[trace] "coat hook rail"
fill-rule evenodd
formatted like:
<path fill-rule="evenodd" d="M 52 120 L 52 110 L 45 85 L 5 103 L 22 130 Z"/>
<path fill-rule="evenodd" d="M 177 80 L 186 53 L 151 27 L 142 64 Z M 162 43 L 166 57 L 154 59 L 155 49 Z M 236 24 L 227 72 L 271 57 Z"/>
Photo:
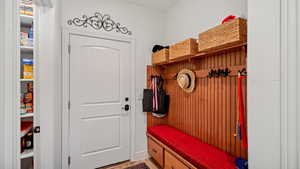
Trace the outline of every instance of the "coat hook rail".
<path fill-rule="evenodd" d="M 198 70 L 194 70 L 195 74 L 196 74 L 196 78 L 200 79 L 203 78 L 208 78 L 208 76 L 212 69 L 215 70 L 225 70 L 220 72 L 224 72 L 223 74 L 225 75 L 226 73 L 226 76 L 221 76 L 219 77 L 234 76 L 238 76 L 238 73 L 242 71 L 245 72 L 246 70 L 246 66 L 230 66 L 228 67 L 221 67 L 209 69 Z M 176 80 L 177 78 L 177 73 L 164 73 L 163 76 L 165 80 Z"/>

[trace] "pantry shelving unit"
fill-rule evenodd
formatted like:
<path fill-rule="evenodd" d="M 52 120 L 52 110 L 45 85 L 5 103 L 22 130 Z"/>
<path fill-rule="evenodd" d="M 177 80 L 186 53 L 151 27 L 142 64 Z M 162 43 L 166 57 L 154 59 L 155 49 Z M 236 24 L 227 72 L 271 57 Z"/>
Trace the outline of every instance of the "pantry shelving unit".
<path fill-rule="evenodd" d="M 34 5 L 32 0 L 20 0 L 20 78 L 19 82 L 20 86 L 20 105 L 19 114 L 21 127 L 20 136 L 20 169 L 35 169 L 35 140 L 34 133 L 36 105 L 35 88 L 35 63 L 36 65 L 35 56 L 36 47 L 35 42 L 35 24 Z M 32 123 L 29 127 L 25 124 Z"/>

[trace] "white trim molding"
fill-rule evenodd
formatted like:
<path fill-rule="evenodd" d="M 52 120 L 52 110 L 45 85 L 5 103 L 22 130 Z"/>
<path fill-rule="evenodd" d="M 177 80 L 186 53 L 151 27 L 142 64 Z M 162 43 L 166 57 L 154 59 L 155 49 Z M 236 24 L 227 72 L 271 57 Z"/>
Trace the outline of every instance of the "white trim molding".
<path fill-rule="evenodd" d="M 139 161 L 147 159 L 150 157 L 147 150 L 143 151 L 137 152 L 133 155 L 135 156 L 130 160 L 133 161 Z"/>
<path fill-rule="evenodd" d="M 299 142 L 300 136 L 299 134 L 300 130 L 299 120 L 300 122 L 299 109 L 299 97 L 300 95 L 299 90 L 300 78 L 299 65 L 300 67 L 299 58 L 299 15 L 298 11 L 300 10 L 298 0 L 281 0 L 281 169 L 292 169 L 300 167 L 299 162 Z"/>
<path fill-rule="evenodd" d="M 38 152 L 38 158 L 40 167 L 36 169 L 61 169 L 61 146 L 60 134 L 61 129 L 60 122 L 60 99 L 57 99 L 61 93 L 60 90 L 60 84 L 61 70 L 60 72 L 61 54 L 61 0 L 52 0 L 53 4 L 53 8 L 41 7 L 37 7 L 38 19 L 36 23 L 36 28 L 38 32 L 36 39 L 38 44 L 36 53 L 40 56 L 36 61 L 38 61 L 37 71 L 36 69 L 37 77 L 38 93 L 39 98 L 37 107 L 39 111 L 39 115 L 34 117 L 40 119 L 36 122 L 40 123 L 41 131 L 39 135 L 40 146 Z"/>
<path fill-rule="evenodd" d="M 296 46 L 297 54 L 296 60 L 297 64 L 297 80 L 296 84 L 297 88 L 296 94 L 297 92 L 297 104 L 296 102 L 297 108 L 297 144 L 298 144 L 296 148 L 297 148 L 297 168 L 300 168 L 300 144 L 299 146 L 300 138 L 300 114 L 300 86 L 300 55 L 300 18 L 300 3 L 298 0 L 296 4 L 297 8 L 296 10 L 297 16 L 297 20 L 296 18 L 297 25 L 297 29 L 296 27 L 297 33 L 297 48 Z"/>
<path fill-rule="evenodd" d="M 4 38 L 0 38 L 0 77 L 2 80 L 5 74 L 4 63 L 4 59 L 5 55 L 4 48 L 5 39 Z M 5 20 L 4 16 L 5 16 L 4 10 L 5 8 L 5 1 L 0 1 L 0 20 L 4 22 L 0 22 L 0 37 L 4 37 Z M 3 120 L 5 116 L 4 117 L 4 113 L 0 113 L 0 133 L 4 133 L 5 129 L 4 122 Z M 5 155 L 4 151 L 0 151 L 0 168 L 5 168 L 5 163 L 4 165 L 5 160 L 4 159 Z M 5 96 L 2 94 L 0 96 L 0 112 L 4 112 L 4 106 Z M 0 93 L 5 93 L 4 92 L 5 90 L 4 85 L 5 85 L 3 80 L 0 83 Z M 4 139 L 0 139 L 0 150 L 3 150 L 5 146 L 4 143 L 5 140 Z"/>
<path fill-rule="evenodd" d="M 2 49 L 1 50 L 1 60 L 0 65 L 1 69 L 1 96 L 1 113 L 3 117 L 0 119 L 0 123 L 4 125 L 4 131 L 1 131 L 4 144 L 2 142 L 1 153 L 5 154 L 0 165 L 2 169 L 2 167 L 6 169 L 20 169 L 20 159 L 19 161 L 20 153 L 19 146 L 15 146 L 20 144 L 20 139 L 19 135 L 20 127 L 20 119 L 18 114 L 19 106 L 18 101 L 19 97 L 19 86 L 18 84 L 20 60 L 19 59 L 19 41 L 18 37 L 19 33 L 19 0 L 3 0 L 1 5 L 0 10 L 5 13 L 1 17 L 1 30 L 4 34 L 1 38 L 2 42 L 0 44 Z"/>

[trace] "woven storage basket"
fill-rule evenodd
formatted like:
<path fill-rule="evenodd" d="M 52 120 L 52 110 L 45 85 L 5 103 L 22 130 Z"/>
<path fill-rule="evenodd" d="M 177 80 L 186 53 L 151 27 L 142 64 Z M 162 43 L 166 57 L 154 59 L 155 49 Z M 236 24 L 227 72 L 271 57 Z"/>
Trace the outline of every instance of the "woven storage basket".
<path fill-rule="evenodd" d="M 248 42 L 247 41 L 247 19 L 238 18 L 230 22 L 220 25 L 205 32 L 199 34 L 199 52 L 206 52 L 210 50 L 217 50 L 223 48 L 230 47 L 239 44 Z"/>
<path fill-rule="evenodd" d="M 198 51 L 198 47 L 197 40 L 192 38 L 185 40 L 180 42 L 176 44 L 171 46 L 170 49 L 170 61 L 174 61 L 183 60 L 188 58 L 193 55 L 195 55 Z"/>
<path fill-rule="evenodd" d="M 158 65 L 165 64 L 169 62 L 169 49 L 163 49 L 159 51 L 152 54 L 152 64 L 154 65 Z"/>

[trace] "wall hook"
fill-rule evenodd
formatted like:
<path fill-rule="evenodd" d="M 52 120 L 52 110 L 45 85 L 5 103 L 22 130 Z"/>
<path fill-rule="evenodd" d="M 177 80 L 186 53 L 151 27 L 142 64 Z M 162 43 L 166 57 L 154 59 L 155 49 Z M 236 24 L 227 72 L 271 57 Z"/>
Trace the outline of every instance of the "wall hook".
<path fill-rule="evenodd" d="M 247 76 L 247 71 L 245 67 L 244 69 L 243 69 L 239 71 L 238 70 L 238 75 L 241 76 Z"/>

